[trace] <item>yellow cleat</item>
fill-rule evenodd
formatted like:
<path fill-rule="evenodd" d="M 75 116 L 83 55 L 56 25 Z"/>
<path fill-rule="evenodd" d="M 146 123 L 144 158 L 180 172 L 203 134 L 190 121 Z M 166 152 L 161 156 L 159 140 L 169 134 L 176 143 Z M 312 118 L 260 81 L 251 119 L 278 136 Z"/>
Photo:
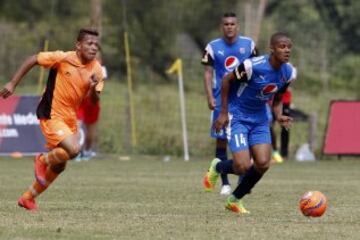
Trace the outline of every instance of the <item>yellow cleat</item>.
<path fill-rule="evenodd" d="M 210 192 L 215 188 L 216 183 L 219 176 L 219 174 L 216 170 L 216 166 L 221 160 L 217 158 L 216 158 L 214 159 L 213 159 L 207 172 L 204 177 L 203 181 L 203 185 L 205 189 L 205 191 Z"/>
<path fill-rule="evenodd" d="M 273 151 L 272 156 L 272 158 L 273 162 L 278 163 L 283 163 L 284 159 L 283 161 L 283 158 L 278 151 Z"/>
<path fill-rule="evenodd" d="M 237 199 L 232 195 L 231 195 L 227 198 L 225 206 L 226 209 L 239 214 L 248 214 L 250 213 L 244 206 L 241 200 Z"/>

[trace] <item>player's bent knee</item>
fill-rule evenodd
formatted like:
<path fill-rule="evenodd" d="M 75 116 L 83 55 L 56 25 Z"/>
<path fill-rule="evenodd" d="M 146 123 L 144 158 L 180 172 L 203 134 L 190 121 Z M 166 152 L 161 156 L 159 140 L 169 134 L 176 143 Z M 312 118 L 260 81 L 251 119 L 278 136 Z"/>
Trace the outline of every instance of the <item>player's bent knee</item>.
<path fill-rule="evenodd" d="M 76 157 L 79 153 L 81 149 L 81 147 L 79 143 L 78 142 L 78 136 L 74 134 L 68 137 L 60 143 L 59 147 L 63 148 L 66 152 L 68 156 L 68 159 L 72 159 Z"/>
<path fill-rule="evenodd" d="M 58 164 L 50 166 L 50 167 L 52 171 L 58 174 L 62 173 L 65 169 L 66 167 L 66 163 L 62 163 Z"/>
<path fill-rule="evenodd" d="M 265 173 L 269 168 L 270 166 L 270 162 L 259 162 L 261 163 L 257 163 L 256 166 L 257 170 L 261 173 Z"/>
<path fill-rule="evenodd" d="M 250 163 L 234 163 L 233 170 L 234 168 L 234 173 L 237 175 L 243 175 L 250 169 L 251 165 Z"/>
<path fill-rule="evenodd" d="M 67 153 L 69 154 L 70 159 L 76 158 L 78 154 L 79 154 L 81 149 L 80 147 L 81 146 L 77 144 L 68 149 Z"/>

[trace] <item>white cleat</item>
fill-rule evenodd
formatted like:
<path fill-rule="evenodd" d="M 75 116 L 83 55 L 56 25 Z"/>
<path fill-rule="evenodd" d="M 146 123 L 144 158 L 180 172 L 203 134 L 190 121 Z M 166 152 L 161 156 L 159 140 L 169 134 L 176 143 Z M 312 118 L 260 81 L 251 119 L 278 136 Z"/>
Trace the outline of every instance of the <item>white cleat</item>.
<path fill-rule="evenodd" d="M 223 185 L 221 189 L 220 194 L 221 195 L 227 196 L 231 194 L 231 186 L 229 185 Z"/>

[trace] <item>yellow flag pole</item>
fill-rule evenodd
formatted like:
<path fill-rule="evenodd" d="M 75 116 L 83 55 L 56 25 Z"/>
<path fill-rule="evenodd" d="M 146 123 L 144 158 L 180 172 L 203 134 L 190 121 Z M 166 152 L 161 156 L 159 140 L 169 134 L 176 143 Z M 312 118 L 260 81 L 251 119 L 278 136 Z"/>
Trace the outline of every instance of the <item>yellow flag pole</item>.
<path fill-rule="evenodd" d="M 41 67 L 40 70 L 40 72 L 38 80 L 38 93 L 41 94 L 43 89 L 44 74 L 45 70 L 44 67 Z M 48 39 L 45 39 L 44 44 L 43 51 L 48 51 L 49 41 Z"/>
<path fill-rule="evenodd" d="M 187 132 L 186 116 L 185 105 L 185 100 L 183 82 L 183 78 L 182 61 L 179 57 L 167 71 L 168 74 L 173 74 L 171 73 L 177 72 L 178 74 L 178 84 L 179 88 L 180 106 L 181 114 L 182 132 L 183 138 L 184 156 L 184 161 L 189 161 L 188 139 Z"/>
<path fill-rule="evenodd" d="M 125 53 L 126 57 L 127 73 L 128 91 L 129 97 L 130 113 L 131 129 L 131 133 L 132 147 L 136 147 L 137 145 L 136 132 L 135 120 L 134 109 L 133 95 L 132 78 L 132 73 L 130 57 L 130 51 L 128 35 L 127 31 L 124 32 Z"/>

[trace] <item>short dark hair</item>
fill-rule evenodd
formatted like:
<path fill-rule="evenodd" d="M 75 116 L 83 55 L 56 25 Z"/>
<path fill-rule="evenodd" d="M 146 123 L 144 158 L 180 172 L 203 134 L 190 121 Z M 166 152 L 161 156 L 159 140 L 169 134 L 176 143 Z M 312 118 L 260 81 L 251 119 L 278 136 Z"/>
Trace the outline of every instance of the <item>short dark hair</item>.
<path fill-rule="evenodd" d="M 79 31 L 77 38 L 77 41 L 82 41 L 86 35 L 88 35 L 99 36 L 99 32 L 96 29 L 92 28 L 81 28 Z"/>
<path fill-rule="evenodd" d="M 231 12 L 225 12 L 223 15 L 223 17 L 237 17 L 236 14 L 237 13 Z"/>
<path fill-rule="evenodd" d="M 278 41 L 278 39 L 283 37 L 290 38 L 288 34 L 284 32 L 277 32 L 273 34 L 270 39 L 270 44 L 273 45 Z"/>

